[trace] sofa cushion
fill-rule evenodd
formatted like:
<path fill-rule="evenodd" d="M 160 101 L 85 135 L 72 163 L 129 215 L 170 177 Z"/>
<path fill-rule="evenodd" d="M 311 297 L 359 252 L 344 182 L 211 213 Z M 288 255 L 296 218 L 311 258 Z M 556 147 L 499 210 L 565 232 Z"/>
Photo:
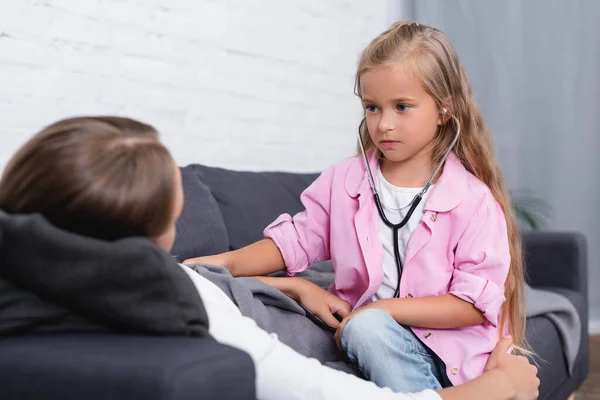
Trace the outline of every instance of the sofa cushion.
<path fill-rule="evenodd" d="M 230 249 L 237 249 L 262 239 L 264 228 L 282 213 L 288 213 L 292 215 L 304 209 L 300 199 L 300 194 L 317 178 L 318 174 L 306 174 L 271 172 L 241 172 L 212 167 L 197 165 L 198 176 L 210 189 L 220 209 L 227 229 Z"/>
<path fill-rule="evenodd" d="M 209 188 L 197 176 L 197 166 L 191 165 L 181 169 L 184 194 L 184 206 L 182 214 L 176 224 L 176 239 L 171 252 L 180 262 L 189 258 L 220 253 L 229 250 L 229 241 L 226 228 L 218 205 Z"/>
<path fill-rule="evenodd" d="M 34 335 L 0 340 L 0 382 L 3 400 L 32 400 L 36 399 L 53 400 L 142 400 L 146 399 L 161 400 L 220 399 L 235 400 L 255 400 L 255 371 L 253 362 L 249 355 L 241 351 L 219 343 L 211 337 L 202 338 L 164 337 L 106 334 L 102 335 L 83 334 L 79 335 Z"/>

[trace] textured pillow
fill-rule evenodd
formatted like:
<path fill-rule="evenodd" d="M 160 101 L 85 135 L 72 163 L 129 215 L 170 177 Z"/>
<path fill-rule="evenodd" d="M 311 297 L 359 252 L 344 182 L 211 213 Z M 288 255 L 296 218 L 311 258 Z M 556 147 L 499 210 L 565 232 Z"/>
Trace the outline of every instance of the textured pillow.
<path fill-rule="evenodd" d="M 189 258 L 221 253 L 229 250 L 229 242 L 227 233 L 219 207 L 209 188 L 200 181 L 196 172 L 198 166 L 192 165 L 181 168 L 184 195 L 184 206 L 182 214 L 176 224 L 176 239 L 171 252 L 179 262 Z"/>
<path fill-rule="evenodd" d="M 262 239 L 264 228 L 278 217 L 281 213 L 288 213 L 292 215 L 305 209 L 300 200 L 300 194 L 317 178 L 319 174 L 306 174 L 271 172 L 243 172 L 198 165 L 197 170 L 198 176 L 210 189 L 220 209 L 227 229 L 230 249 L 237 249 Z"/>

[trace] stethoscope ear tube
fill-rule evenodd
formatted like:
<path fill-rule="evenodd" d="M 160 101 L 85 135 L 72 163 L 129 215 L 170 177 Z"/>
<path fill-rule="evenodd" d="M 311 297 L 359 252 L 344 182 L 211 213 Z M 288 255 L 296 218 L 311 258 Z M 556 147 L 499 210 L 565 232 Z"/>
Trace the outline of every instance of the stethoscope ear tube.
<path fill-rule="evenodd" d="M 376 190 L 373 177 L 370 168 L 368 159 L 364 145 L 361 135 L 361 130 L 362 126 L 366 123 L 366 119 L 364 116 L 360 123 L 358 129 L 358 135 L 359 145 L 361 149 L 361 152 L 363 156 L 365 165 L 367 170 L 367 176 L 372 190 L 374 194 L 377 194 L 377 190 Z"/>

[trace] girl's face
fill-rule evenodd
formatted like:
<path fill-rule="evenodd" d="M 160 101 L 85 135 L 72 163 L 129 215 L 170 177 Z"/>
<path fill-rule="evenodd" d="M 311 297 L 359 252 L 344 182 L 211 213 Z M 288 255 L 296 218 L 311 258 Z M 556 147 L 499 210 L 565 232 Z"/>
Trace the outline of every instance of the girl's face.
<path fill-rule="evenodd" d="M 400 63 L 395 65 L 378 67 L 365 71 L 360 78 L 360 86 L 368 130 L 371 138 L 376 147 L 382 152 L 386 160 L 394 162 L 402 162 L 417 158 L 427 157 L 431 160 L 432 142 L 442 121 L 441 111 L 434 99 L 425 90 L 419 79 L 407 73 Z"/>
<path fill-rule="evenodd" d="M 181 175 L 180 169 L 175 165 L 174 193 L 175 199 L 171 213 L 170 222 L 166 231 L 158 237 L 152 238 L 155 244 L 166 251 L 170 251 L 175 241 L 176 230 L 175 223 L 180 216 L 183 210 L 184 200 L 184 196 Z"/>

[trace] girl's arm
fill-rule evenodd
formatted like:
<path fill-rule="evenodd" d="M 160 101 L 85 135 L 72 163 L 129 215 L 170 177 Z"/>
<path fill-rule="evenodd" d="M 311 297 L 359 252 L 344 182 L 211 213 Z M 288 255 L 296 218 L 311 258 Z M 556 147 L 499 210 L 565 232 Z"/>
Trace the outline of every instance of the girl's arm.
<path fill-rule="evenodd" d="M 454 253 L 454 268 L 448 292 L 456 297 L 474 305 L 492 325 L 498 325 L 502 306 L 505 301 L 505 286 L 511 263 L 511 258 L 506 220 L 500 205 L 494 198 L 493 194 L 489 193 L 483 197 L 474 211 L 469 222 L 458 243 Z M 523 279 L 522 275 L 519 279 Z"/>
<path fill-rule="evenodd" d="M 301 294 L 302 288 L 306 283 L 311 283 L 300 278 L 292 277 L 275 277 L 255 276 L 255 278 L 279 290 L 289 297 L 297 301 L 300 301 Z"/>
<path fill-rule="evenodd" d="M 229 270 L 233 276 L 246 276 L 265 275 L 282 270 L 285 266 L 280 250 L 274 242 L 270 239 L 264 239 L 240 249 L 216 255 L 189 259 L 182 262 L 185 264 L 205 264 L 221 266 Z"/>
<path fill-rule="evenodd" d="M 237 250 L 213 256 L 202 257 L 185 260 L 183 264 L 200 263 L 218 265 L 226 268 L 235 276 L 250 276 L 265 275 L 286 268 L 288 274 L 293 275 L 306 269 L 313 263 L 324 260 L 329 259 L 329 213 L 331 197 L 331 187 L 334 167 L 323 172 L 302 194 L 300 199 L 306 209 L 292 217 L 288 214 L 283 214 L 264 230 L 265 239 Z"/>
<path fill-rule="evenodd" d="M 382 309 L 390 314 L 398 323 L 415 327 L 437 329 L 451 329 L 482 324 L 486 319 L 481 311 L 477 309 L 474 305 L 451 294 L 447 294 L 439 296 L 422 298 L 410 298 L 388 299 L 380 300 L 366 307 L 372 307 Z"/>
<path fill-rule="evenodd" d="M 349 303 L 324 289 L 313 283 L 301 278 L 289 277 L 254 277 L 265 283 L 278 289 L 288 296 L 299 302 L 306 308 L 318 317 L 329 326 L 337 329 L 341 322 L 333 315 L 336 314 L 343 319 L 350 313 L 352 308 Z"/>

